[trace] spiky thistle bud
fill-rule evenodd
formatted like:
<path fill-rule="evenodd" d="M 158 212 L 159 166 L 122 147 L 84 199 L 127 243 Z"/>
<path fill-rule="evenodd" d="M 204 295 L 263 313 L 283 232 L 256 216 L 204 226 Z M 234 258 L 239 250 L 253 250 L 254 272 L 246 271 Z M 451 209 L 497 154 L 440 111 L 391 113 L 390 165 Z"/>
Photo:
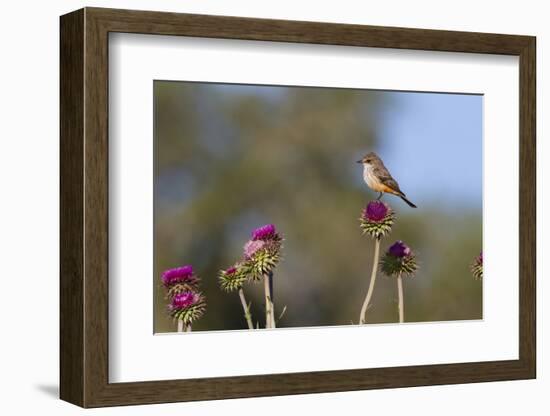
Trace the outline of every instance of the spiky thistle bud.
<path fill-rule="evenodd" d="M 271 273 L 280 260 L 281 256 L 282 242 L 283 240 L 273 224 L 269 224 L 258 228 L 253 231 L 251 238 L 244 246 L 244 260 L 243 264 L 247 271 L 249 277 L 254 280 L 260 280 L 266 274 Z"/>
<path fill-rule="evenodd" d="M 234 291 L 240 289 L 243 285 L 248 279 L 249 272 L 247 267 L 245 263 L 238 263 L 233 266 L 225 270 L 221 270 L 219 273 L 219 280 L 222 290 L 229 292 Z"/>
<path fill-rule="evenodd" d="M 176 320 L 181 320 L 184 324 L 189 325 L 204 315 L 206 304 L 204 296 L 199 292 L 189 290 L 174 295 L 168 307 L 169 314 Z"/>
<path fill-rule="evenodd" d="M 388 276 L 413 276 L 417 270 L 418 266 L 415 255 L 410 248 L 403 242 L 399 240 L 391 246 L 382 258 L 380 263 L 382 272 Z"/>
<path fill-rule="evenodd" d="M 471 271 L 473 275 L 476 280 L 481 280 L 483 277 L 483 254 L 481 251 L 478 257 L 477 255 L 471 266 Z"/>
<path fill-rule="evenodd" d="M 198 276 L 193 271 L 193 267 L 189 264 L 184 266 L 175 268 L 164 271 L 161 276 L 161 280 L 167 291 L 167 298 L 172 299 L 176 294 L 191 290 L 197 290 L 200 280 Z"/>
<path fill-rule="evenodd" d="M 375 200 L 368 203 L 368 205 L 364 208 L 360 217 L 360 226 L 363 231 L 363 234 L 368 234 L 373 238 L 380 238 L 386 236 L 391 231 L 395 218 L 395 213 L 388 204 L 378 200 Z"/>

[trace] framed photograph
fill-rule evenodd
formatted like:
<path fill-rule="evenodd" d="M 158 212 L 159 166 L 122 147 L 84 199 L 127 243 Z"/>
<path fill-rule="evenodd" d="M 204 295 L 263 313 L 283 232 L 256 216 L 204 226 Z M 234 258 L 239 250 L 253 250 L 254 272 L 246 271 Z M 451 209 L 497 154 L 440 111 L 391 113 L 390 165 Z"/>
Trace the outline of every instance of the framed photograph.
<path fill-rule="evenodd" d="M 60 398 L 83 407 L 93 407 L 524 379 L 536 377 L 535 288 L 536 207 L 535 148 L 535 37 L 91 8 L 61 16 L 61 213 Z"/>

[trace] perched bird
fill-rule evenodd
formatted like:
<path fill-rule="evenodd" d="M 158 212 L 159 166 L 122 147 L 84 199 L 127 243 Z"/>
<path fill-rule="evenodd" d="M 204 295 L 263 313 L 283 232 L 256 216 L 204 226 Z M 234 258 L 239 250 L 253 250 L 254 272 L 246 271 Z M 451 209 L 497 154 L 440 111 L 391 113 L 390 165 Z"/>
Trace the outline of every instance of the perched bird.
<path fill-rule="evenodd" d="M 373 190 L 379 192 L 378 200 L 382 197 L 383 193 L 388 193 L 399 196 L 402 199 L 411 207 L 416 208 L 414 204 L 407 199 L 405 194 L 401 190 L 396 180 L 391 175 L 380 158 L 374 153 L 374 152 L 370 152 L 357 162 L 363 164 L 363 178 L 367 185 Z"/>

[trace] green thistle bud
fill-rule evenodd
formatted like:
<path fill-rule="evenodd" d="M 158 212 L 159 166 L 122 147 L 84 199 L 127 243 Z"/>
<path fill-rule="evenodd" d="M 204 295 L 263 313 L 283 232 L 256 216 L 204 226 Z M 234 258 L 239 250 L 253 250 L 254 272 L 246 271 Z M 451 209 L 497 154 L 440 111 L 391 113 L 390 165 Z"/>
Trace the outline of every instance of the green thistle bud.
<path fill-rule="evenodd" d="M 219 273 L 219 282 L 221 287 L 223 291 L 229 292 L 234 291 L 240 289 L 243 285 L 248 279 L 249 271 L 247 265 L 244 263 L 238 263 L 233 266 L 225 270 L 221 270 Z"/>
<path fill-rule="evenodd" d="M 262 279 L 264 275 L 272 272 L 279 262 L 281 257 L 280 254 L 280 244 L 275 244 L 273 247 L 269 244 L 263 248 L 254 253 L 255 254 L 244 263 L 251 279 L 257 281 Z"/>

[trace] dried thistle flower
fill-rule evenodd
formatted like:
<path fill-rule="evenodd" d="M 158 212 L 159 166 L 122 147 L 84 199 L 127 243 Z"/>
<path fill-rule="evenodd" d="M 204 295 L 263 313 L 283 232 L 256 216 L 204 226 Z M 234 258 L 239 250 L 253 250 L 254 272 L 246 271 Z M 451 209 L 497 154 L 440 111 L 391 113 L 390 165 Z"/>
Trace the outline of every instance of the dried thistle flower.
<path fill-rule="evenodd" d="M 479 256 L 476 256 L 471 266 L 471 271 L 473 275 L 476 280 L 481 280 L 483 277 L 483 252 L 480 252 Z"/>
<path fill-rule="evenodd" d="M 378 200 L 375 200 L 368 203 L 366 207 L 364 208 L 360 217 L 360 226 L 363 231 L 363 234 L 368 234 L 373 238 L 378 239 L 387 235 L 391 231 L 395 218 L 395 213 L 388 204 Z"/>
<path fill-rule="evenodd" d="M 410 248 L 403 241 L 399 240 L 394 243 L 388 250 L 382 258 L 380 263 L 382 272 L 388 276 L 413 276 L 417 270 L 418 266 L 415 255 Z"/>

